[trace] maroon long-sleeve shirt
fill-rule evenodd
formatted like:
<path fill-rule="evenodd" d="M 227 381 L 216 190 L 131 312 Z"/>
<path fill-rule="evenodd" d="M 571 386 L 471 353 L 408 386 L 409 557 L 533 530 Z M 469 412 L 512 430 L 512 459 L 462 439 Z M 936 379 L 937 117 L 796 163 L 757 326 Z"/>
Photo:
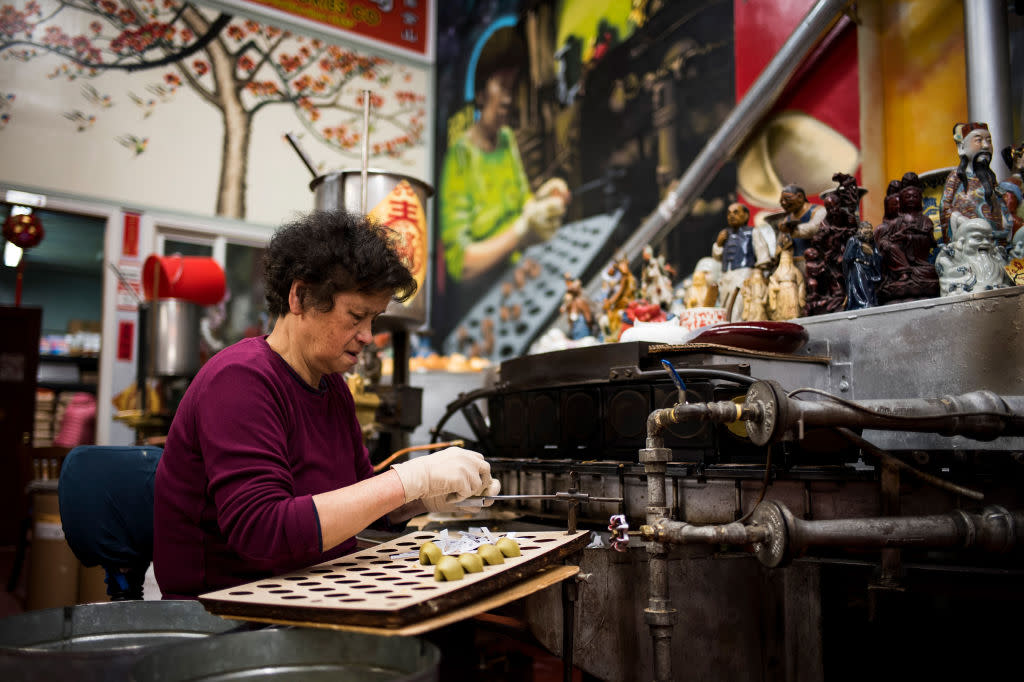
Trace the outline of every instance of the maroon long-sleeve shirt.
<path fill-rule="evenodd" d="M 190 385 L 174 417 L 155 479 L 154 534 L 154 570 L 164 599 L 186 598 L 326 561 L 355 549 L 355 538 L 322 553 L 319 521 L 311 495 L 347 486 L 373 475 L 350 392 L 341 375 L 325 376 L 315 391 L 267 344 L 265 337 L 245 339 L 216 354 L 207 362 Z"/>

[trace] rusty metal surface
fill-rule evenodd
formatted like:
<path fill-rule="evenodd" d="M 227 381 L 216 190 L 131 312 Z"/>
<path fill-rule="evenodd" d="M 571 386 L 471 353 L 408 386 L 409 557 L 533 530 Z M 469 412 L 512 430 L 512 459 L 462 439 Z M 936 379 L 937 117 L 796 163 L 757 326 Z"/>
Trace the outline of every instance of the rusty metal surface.
<path fill-rule="evenodd" d="M 804 591 L 815 584 L 818 566 L 792 566 L 793 577 L 785 578 L 782 571 L 766 575 L 750 557 L 713 558 L 707 548 L 673 548 L 666 565 L 673 607 L 678 613 L 672 629 L 672 668 L 676 679 L 715 682 L 726 680 L 821 680 L 820 633 L 796 646 L 784 636 L 764 636 L 785 620 L 785 614 L 798 615 L 803 621 L 784 626 L 795 634 L 807 635 L 820 625 L 820 605 Z M 581 573 L 590 577 L 579 584 L 576 611 L 574 660 L 577 666 L 608 682 L 653 680 L 651 639 L 644 618 L 648 564 L 645 551 L 637 548 L 624 553 L 593 549 L 582 552 Z M 529 596 L 525 604 L 531 630 L 549 651 L 561 652 L 561 607 L 557 591 L 550 590 Z"/>

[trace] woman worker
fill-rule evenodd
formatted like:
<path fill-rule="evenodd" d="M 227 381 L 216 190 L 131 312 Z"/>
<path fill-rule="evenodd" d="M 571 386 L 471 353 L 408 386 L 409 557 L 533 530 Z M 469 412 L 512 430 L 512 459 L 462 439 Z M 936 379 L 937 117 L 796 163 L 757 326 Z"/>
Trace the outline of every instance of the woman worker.
<path fill-rule="evenodd" d="M 267 309 L 276 322 L 270 335 L 245 339 L 213 355 L 190 384 L 173 420 L 155 479 L 154 528 L 154 569 L 163 598 L 186 598 L 319 563 L 355 550 L 357 533 L 372 523 L 397 523 L 424 511 L 450 511 L 467 496 L 496 494 L 500 485 L 490 477 L 490 467 L 480 454 L 459 448 L 450 448 L 398 464 L 374 477 L 350 392 L 341 374 L 353 367 L 362 348 L 372 340 L 371 325 L 392 300 L 404 300 L 416 293 L 416 282 L 391 246 L 391 232 L 358 216 L 339 212 L 315 212 L 281 228 L 272 238 L 264 256 Z"/>

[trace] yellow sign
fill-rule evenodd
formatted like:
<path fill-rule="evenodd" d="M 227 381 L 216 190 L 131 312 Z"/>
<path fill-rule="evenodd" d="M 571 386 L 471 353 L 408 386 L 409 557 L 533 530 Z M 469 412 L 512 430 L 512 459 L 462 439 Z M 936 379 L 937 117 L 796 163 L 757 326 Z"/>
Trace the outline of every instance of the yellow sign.
<path fill-rule="evenodd" d="M 408 181 L 402 180 L 368 215 L 372 221 L 388 226 L 397 233 L 397 244 L 399 253 L 412 274 L 418 286 L 418 291 L 422 291 L 427 269 L 428 249 L 427 225 L 423 207 L 416 193 Z M 404 305 L 409 306 L 418 295 L 406 300 Z"/>

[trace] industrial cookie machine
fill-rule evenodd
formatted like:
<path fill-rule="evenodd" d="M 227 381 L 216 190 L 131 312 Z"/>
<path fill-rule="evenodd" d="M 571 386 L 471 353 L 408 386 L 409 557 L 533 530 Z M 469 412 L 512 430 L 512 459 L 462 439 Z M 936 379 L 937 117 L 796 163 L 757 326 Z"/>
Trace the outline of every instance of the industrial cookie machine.
<path fill-rule="evenodd" d="M 809 334 L 806 346 L 785 352 L 711 344 L 672 346 L 640 342 L 575 349 L 508 360 L 493 387 L 465 395 L 449 406 L 449 414 L 461 409 L 508 495 L 528 496 L 495 503 L 529 518 L 564 528 L 566 518 L 603 532 L 607 548 L 583 550 L 576 585 L 575 662 L 600 679 L 820 679 L 896 671 L 943 676 L 953 670 L 994 670 L 1024 596 L 1019 533 L 1024 425 L 1023 340 L 1024 300 L 1020 288 L 916 302 L 797 320 Z M 526 614 L 536 636 L 554 652 L 560 651 L 564 623 L 559 595 L 547 591 L 528 596 Z M 486 400 L 487 421 L 475 406 Z M 984 625 L 964 629 L 964 619 Z"/>

